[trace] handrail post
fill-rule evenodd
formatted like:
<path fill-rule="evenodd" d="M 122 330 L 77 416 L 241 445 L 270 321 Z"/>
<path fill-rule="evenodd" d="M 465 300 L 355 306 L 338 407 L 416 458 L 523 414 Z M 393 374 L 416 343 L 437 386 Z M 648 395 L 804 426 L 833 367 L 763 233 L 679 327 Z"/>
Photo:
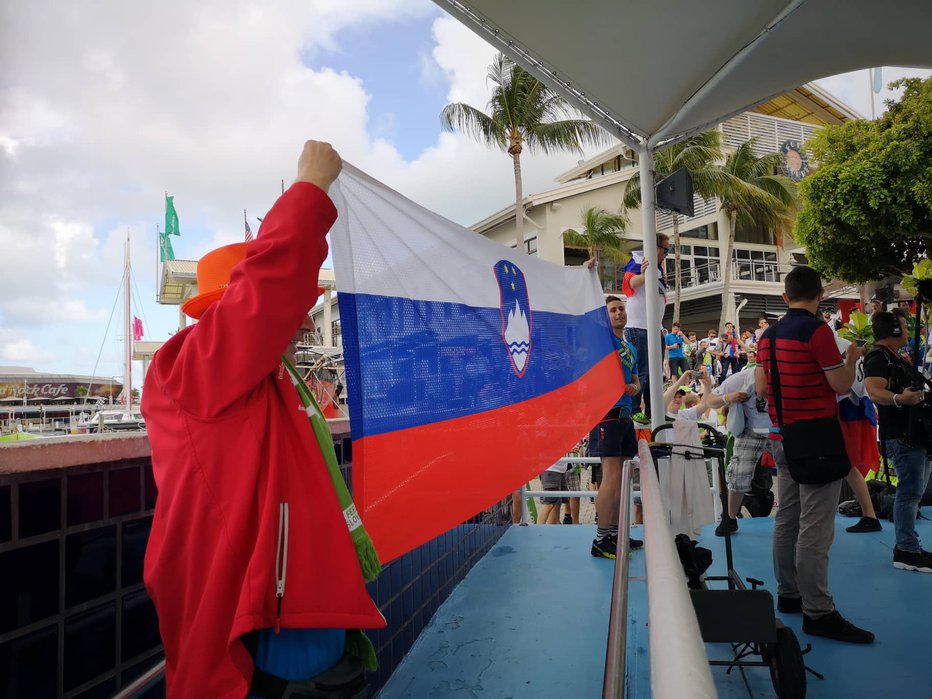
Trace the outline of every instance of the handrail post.
<path fill-rule="evenodd" d="M 527 485 L 522 485 L 520 489 L 520 496 L 521 514 L 520 523 L 527 526 L 530 522 L 530 515 L 528 510 L 526 493 L 527 489 Z"/>

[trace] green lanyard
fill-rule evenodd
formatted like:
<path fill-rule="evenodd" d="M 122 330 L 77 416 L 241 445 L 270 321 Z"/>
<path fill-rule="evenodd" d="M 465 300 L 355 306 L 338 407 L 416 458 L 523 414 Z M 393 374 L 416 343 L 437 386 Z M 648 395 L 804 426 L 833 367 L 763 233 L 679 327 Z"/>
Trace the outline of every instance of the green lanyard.
<path fill-rule="evenodd" d="M 365 580 L 370 581 L 374 580 L 382 569 L 371 538 L 365 530 L 338 466 L 331 433 L 317 401 L 295 367 L 283 356 L 283 362 L 304 406 L 335 489 L 338 500 L 357 553 Z"/>
<path fill-rule="evenodd" d="M 338 466 L 331 433 L 321 410 L 312 393 L 296 369 L 289 360 L 282 356 L 282 361 L 301 399 L 306 411 L 323 457 L 354 545 L 364 578 L 367 582 L 375 579 L 381 571 L 381 564 L 371 538 L 365 530 Z M 346 642 L 346 651 L 361 660 L 366 668 L 371 671 L 377 669 L 378 665 L 374 647 L 366 635 L 359 629 L 347 629 Z"/>

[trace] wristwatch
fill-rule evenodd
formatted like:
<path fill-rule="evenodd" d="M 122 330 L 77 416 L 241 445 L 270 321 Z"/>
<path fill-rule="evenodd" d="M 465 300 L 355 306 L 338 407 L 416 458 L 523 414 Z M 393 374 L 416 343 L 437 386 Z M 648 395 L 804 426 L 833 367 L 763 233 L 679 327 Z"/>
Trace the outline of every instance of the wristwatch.
<path fill-rule="evenodd" d="M 758 396 L 755 401 L 755 405 L 758 412 L 765 412 L 767 405 L 767 401 L 765 397 Z"/>

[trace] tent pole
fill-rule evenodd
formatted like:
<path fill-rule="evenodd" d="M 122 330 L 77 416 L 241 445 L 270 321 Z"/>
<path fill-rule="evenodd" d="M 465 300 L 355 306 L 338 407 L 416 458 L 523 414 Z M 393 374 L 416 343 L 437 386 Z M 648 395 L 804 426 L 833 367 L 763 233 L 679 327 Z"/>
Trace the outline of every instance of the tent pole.
<path fill-rule="evenodd" d="M 646 296 L 646 319 L 649 361 L 650 394 L 648 398 L 651 405 L 652 429 L 665 423 L 665 408 L 663 404 L 663 370 L 661 356 L 660 331 L 662 320 L 658 295 L 649 276 L 644 285 Z M 639 145 L 639 164 L 644 256 L 653 268 L 657 264 L 656 229 L 653 159 L 653 148 L 646 139 Z M 639 357 L 638 362 L 644 361 Z"/>

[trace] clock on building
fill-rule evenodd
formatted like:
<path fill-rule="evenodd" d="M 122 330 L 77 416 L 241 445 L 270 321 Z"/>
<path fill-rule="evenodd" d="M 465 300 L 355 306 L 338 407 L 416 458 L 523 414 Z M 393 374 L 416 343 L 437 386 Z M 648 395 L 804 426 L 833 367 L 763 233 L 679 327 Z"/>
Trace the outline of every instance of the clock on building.
<path fill-rule="evenodd" d="M 785 140 L 779 149 L 783 157 L 782 164 L 782 169 L 785 175 L 797 181 L 805 177 L 809 172 L 808 158 L 803 149 L 799 141 L 793 140 Z"/>

